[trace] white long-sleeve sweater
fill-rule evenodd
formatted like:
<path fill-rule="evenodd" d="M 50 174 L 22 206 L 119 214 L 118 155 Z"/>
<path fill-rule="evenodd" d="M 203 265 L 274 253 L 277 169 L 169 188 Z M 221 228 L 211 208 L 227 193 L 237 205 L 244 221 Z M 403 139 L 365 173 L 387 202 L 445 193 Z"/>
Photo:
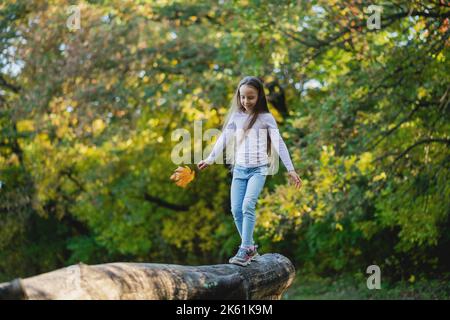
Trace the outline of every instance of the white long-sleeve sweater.
<path fill-rule="evenodd" d="M 280 157 L 284 165 L 288 171 L 293 171 L 294 169 L 288 150 L 284 141 L 279 132 L 277 124 L 271 113 L 264 113 L 260 114 L 250 130 L 247 133 L 242 141 L 246 124 L 249 120 L 250 114 L 238 111 L 231 115 L 229 123 L 216 142 L 213 149 L 210 154 L 204 161 L 208 164 L 212 164 L 218 156 L 222 153 L 224 148 L 231 139 L 236 139 L 236 146 L 237 144 L 235 163 L 241 166 L 248 167 L 255 167 L 270 163 L 267 151 L 268 144 L 267 137 L 268 132 L 273 146 Z"/>

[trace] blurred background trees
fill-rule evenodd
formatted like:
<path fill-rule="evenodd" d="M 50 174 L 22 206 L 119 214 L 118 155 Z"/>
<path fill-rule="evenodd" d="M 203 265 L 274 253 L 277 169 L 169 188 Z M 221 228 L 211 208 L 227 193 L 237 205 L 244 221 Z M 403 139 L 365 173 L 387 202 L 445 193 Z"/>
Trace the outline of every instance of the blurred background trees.
<path fill-rule="evenodd" d="M 263 252 L 278 252 L 289 257 L 301 269 L 328 275 L 338 272 L 365 272 L 367 265 L 376 264 L 392 279 L 407 279 L 413 275 L 436 276 L 449 269 L 450 226 L 449 77 L 449 7 L 445 1 L 392 1 L 381 3 L 381 29 L 368 29 L 369 2 L 363 1 L 80 1 L 6 1 L 0 6 L 0 280 L 33 275 L 81 261 L 91 263 L 138 261 L 190 264 L 224 263 L 240 243 L 229 211 L 230 174 L 226 165 L 215 165 L 200 173 L 185 190 L 174 185 L 169 178 L 176 166 L 169 158 L 176 141 L 171 141 L 172 131 L 182 127 L 193 133 L 193 121 L 202 121 L 204 129 L 220 127 L 240 78 L 254 74 L 265 81 L 269 102 L 305 186 L 300 193 L 287 183 L 284 173 L 269 178 L 258 205 L 257 240 Z M 80 30 L 71 30 L 67 25 L 69 6 L 76 4 L 80 10 Z"/>

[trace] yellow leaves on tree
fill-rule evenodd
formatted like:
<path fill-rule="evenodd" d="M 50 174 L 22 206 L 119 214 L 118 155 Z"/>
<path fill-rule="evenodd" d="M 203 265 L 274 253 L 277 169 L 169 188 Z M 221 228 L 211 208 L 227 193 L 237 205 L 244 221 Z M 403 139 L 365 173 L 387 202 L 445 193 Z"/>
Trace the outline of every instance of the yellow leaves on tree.
<path fill-rule="evenodd" d="M 170 179 L 174 181 L 175 181 L 176 185 L 181 187 L 184 188 L 195 178 L 195 171 L 193 171 L 187 166 L 183 167 L 178 167 L 175 171 L 171 176 Z"/>

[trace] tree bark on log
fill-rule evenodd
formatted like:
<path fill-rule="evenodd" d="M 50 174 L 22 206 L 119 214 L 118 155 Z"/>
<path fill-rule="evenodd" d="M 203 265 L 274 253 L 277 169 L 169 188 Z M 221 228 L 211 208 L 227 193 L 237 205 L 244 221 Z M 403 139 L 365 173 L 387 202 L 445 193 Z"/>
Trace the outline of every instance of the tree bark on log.
<path fill-rule="evenodd" d="M 82 263 L 24 279 L 16 279 L 10 282 L 0 284 L 0 299 L 22 299 L 39 300 L 44 299 L 69 300 L 164 300 L 219 299 L 280 299 L 285 290 L 290 286 L 295 276 L 295 269 L 290 260 L 279 254 L 265 254 L 260 256 L 247 267 L 228 264 L 201 266 L 187 266 L 171 264 L 141 263 L 113 263 L 94 265 L 86 265 Z"/>

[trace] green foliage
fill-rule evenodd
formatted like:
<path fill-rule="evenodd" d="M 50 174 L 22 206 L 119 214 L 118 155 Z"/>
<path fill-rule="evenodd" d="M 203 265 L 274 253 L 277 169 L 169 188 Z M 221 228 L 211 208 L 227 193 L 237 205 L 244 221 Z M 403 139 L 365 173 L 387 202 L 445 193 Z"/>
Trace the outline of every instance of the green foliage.
<path fill-rule="evenodd" d="M 178 188 L 168 179 L 176 166 L 169 159 L 176 142 L 170 140 L 174 129 L 183 128 L 193 133 L 193 121 L 202 121 L 204 129 L 219 128 L 240 77 L 250 74 L 260 76 L 266 84 L 269 100 L 304 186 L 301 192 L 286 184 L 285 174 L 270 177 L 257 208 L 257 240 L 263 252 L 277 251 L 290 257 L 297 266 L 322 274 L 364 269 L 369 264 L 379 264 L 388 276 L 406 279 L 417 269 L 426 274 L 438 274 L 450 266 L 447 250 L 450 243 L 449 128 L 449 11 L 436 3 L 397 1 L 383 4 L 382 29 L 368 31 L 366 6 L 357 1 L 179 1 L 173 2 L 99 1 L 81 2 L 81 30 L 67 29 L 67 1 L 54 0 L 48 3 L 21 0 L 1 2 L 0 16 L 0 280 L 39 273 L 78 262 L 97 263 L 119 260 L 176 263 L 224 263 L 239 243 L 229 207 L 230 175 L 226 166 L 215 165 L 200 173 L 187 189 Z M 279 107 L 285 102 L 288 113 Z"/>

